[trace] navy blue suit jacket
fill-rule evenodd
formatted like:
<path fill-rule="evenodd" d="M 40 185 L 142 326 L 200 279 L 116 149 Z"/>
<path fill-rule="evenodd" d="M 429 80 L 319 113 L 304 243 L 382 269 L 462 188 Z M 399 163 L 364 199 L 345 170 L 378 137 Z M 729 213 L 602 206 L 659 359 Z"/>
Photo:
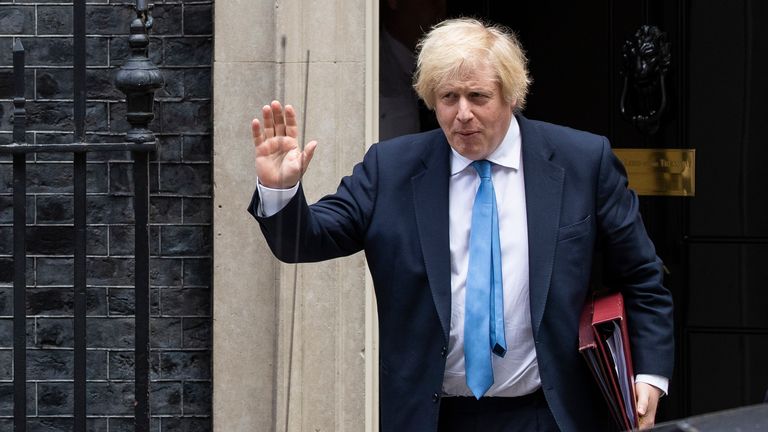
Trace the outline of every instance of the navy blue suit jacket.
<path fill-rule="evenodd" d="M 375 287 L 380 323 L 380 411 L 382 432 L 420 432 L 436 430 L 450 324 L 451 297 L 448 214 L 451 149 L 441 130 L 400 137 L 372 146 L 350 176 L 343 178 L 337 192 L 308 207 L 301 191 L 278 215 L 257 219 L 274 254 L 285 262 L 313 262 L 365 251 Z M 529 243 L 529 280 L 532 327 L 544 395 L 559 426 L 563 431 L 588 431 L 609 429 L 609 415 L 577 348 L 579 314 L 590 291 L 590 276 L 595 249 L 602 250 L 604 283 L 623 292 L 627 310 L 635 372 L 672 377 L 673 350 L 672 298 L 662 284 L 662 266 L 641 222 L 636 195 L 628 189 L 624 168 L 613 154 L 606 138 L 517 116 L 521 128 Z M 255 217 L 259 194 L 255 194 L 249 210 Z"/>

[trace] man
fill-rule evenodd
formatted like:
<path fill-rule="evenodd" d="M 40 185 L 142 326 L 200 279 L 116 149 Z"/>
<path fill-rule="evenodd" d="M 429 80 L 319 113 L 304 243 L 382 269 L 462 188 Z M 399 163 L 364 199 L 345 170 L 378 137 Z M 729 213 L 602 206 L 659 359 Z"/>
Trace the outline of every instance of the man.
<path fill-rule="evenodd" d="M 318 144 L 313 141 L 299 150 L 296 113 L 275 101 L 262 109 L 264 124 L 255 119 L 252 125 L 258 186 L 250 207 L 275 255 L 283 261 L 313 262 L 365 251 L 376 290 L 380 324 L 381 431 L 589 431 L 611 429 L 608 411 L 577 349 L 579 315 L 587 297 L 594 251 L 601 249 L 606 285 L 624 294 L 631 337 L 638 407 L 643 428 L 653 425 L 657 401 L 665 391 L 672 369 L 673 343 L 671 295 L 662 285 L 661 264 L 639 218 L 637 196 L 627 189 L 624 171 L 604 137 L 527 119 L 516 113 L 523 107 L 529 82 L 524 54 L 513 34 L 501 28 L 463 18 L 437 24 L 421 41 L 414 87 L 429 108 L 434 109 L 441 129 L 385 141 L 373 146 L 335 193 L 308 207 L 299 182 Z"/>

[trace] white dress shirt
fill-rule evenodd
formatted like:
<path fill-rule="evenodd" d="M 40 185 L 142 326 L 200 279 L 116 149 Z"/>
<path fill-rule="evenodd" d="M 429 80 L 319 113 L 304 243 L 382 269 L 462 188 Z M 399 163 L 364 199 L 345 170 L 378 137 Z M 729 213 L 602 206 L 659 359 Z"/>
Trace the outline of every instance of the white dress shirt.
<path fill-rule="evenodd" d="M 527 223 L 524 180 L 521 153 L 521 141 L 518 121 L 513 117 L 507 133 L 499 147 L 487 158 L 492 164 L 491 172 L 497 203 L 501 252 L 505 333 L 508 351 L 504 357 L 492 356 L 494 382 L 485 396 L 521 396 L 535 391 L 540 385 L 540 381 L 531 324 L 528 281 L 529 277 Z M 464 333 L 464 307 L 469 255 L 469 240 L 473 203 L 480 181 L 476 171 L 471 165 L 472 161 L 452 149 L 451 174 L 449 185 L 449 221 L 451 280 L 451 322 L 446 369 L 443 384 L 443 393 L 449 395 L 472 396 L 471 392 L 466 383 L 463 343 Z"/>

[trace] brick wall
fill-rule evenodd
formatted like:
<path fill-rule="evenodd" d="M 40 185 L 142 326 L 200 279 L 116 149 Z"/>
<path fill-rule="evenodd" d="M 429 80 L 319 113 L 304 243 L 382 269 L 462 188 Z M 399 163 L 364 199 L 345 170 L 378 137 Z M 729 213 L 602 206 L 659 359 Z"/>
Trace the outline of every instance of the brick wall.
<path fill-rule="evenodd" d="M 211 127 L 212 1 L 155 1 L 150 56 L 164 74 L 166 86 L 157 92 L 153 128 L 161 145 L 151 164 L 151 204 L 152 364 L 151 403 L 153 431 L 206 431 L 211 429 L 211 278 L 212 242 Z M 87 339 L 89 431 L 132 431 L 133 397 L 133 203 L 129 153 L 90 153 L 88 167 L 88 312 Z M 28 235 L 27 310 L 28 412 L 29 431 L 71 431 L 73 406 L 72 179 L 71 156 L 40 154 L 29 157 L 27 208 Z M 27 51 L 27 141 L 31 143 L 60 143 L 72 141 L 72 2 L 0 0 L 0 145 L 12 141 L 12 39 L 19 36 Z M 87 141 L 94 142 L 122 141 L 127 127 L 123 96 L 113 85 L 115 72 L 128 55 L 127 36 L 133 3 L 90 0 L 87 7 Z M 12 430 L 12 213 L 10 157 L 0 155 L 0 431 Z"/>

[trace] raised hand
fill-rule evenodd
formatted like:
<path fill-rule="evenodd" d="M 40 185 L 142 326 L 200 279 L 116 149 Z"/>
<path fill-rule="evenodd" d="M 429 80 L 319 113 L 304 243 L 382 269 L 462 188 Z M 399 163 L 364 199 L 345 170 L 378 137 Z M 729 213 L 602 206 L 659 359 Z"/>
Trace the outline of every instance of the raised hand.
<path fill-rule="evenodd" d="M 261 184 L 269 188 L 280 189 L 287 189 L 296 185 L 307 168 L 317 145 L 317 141 L 309 141 L 302 151 L 298 144 L 298 125 L 295 111 L 291 105 L 286 105 L 284 110 L 279 101 L 273 101 L 270 105 L 266 105 L 262 108 L 263 126 L 256 117 L 252 122 L 252 133 L 255 150 L 255 162 L 256 172 Z"/>

